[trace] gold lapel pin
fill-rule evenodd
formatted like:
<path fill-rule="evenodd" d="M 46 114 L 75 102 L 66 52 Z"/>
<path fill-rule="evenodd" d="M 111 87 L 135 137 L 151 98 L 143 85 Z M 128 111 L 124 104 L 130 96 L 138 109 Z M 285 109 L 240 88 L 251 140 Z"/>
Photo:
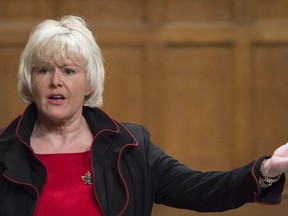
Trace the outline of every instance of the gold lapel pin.
<path fill-rule="evenodd" d="M 91 185 L 92 183 L 92 175 L 89 171 L 87 172 L 86 172 L 84 176 L 81 176 L 81 177 L 85 184 L 87 184 Z"/>

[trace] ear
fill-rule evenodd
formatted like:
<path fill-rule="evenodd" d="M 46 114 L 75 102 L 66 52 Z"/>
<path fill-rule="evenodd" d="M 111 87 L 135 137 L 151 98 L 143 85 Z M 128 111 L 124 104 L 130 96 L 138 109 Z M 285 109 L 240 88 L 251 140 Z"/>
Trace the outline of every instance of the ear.
<path fill-rule="evenodd" d="M 85 96 L 88 96 L 92 93 L 92 89 L 88 86 L 86 86 L 85 92 Z"/>

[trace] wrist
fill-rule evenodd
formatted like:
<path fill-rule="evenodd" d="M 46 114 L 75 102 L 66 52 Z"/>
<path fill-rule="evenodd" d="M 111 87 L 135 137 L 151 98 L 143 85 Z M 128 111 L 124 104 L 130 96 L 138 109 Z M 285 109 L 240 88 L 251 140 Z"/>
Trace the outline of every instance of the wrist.
<path fill-rule="evenodd" d="M 266 164 L 268 160 L 266 159 L 261 163 L 260 170 L 260 174 L 259 183 L 261 188 L 266 188 L 277 182 L 280 179 L 281 175 L 282 174 L 275 175 L 273 176 L 267 175 L 267 168 L 266 170 L 265 168 L 266 172 L 264 172 L 264 166 L 266 165 L 268 164 Z"/>

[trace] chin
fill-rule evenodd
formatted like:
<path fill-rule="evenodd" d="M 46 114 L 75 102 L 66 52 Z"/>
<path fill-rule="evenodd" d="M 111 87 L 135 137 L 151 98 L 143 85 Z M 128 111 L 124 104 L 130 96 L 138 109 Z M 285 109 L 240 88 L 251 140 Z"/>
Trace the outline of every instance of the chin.
<path fill-rule="evenodd" d="M 68 117 L 66 113 L 46 113 L 45 115 L 47 119 L 52 120 L 50 121 L 60 122 L 66 120 L 64 119 L 68 119 Z"/>

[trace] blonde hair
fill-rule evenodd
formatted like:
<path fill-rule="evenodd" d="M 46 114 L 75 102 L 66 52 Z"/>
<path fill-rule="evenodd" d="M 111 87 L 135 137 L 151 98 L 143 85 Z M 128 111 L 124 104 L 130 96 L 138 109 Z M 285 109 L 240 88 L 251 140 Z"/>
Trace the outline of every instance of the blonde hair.
<path fill-rule="evenodd" d="M 85 98 L 84 103 L 85 106 L 94 107 L 101 107 L 103 103 L 103 98 L 105 73 L 102 55 L 100 50 L 91 31 L 87 28 L 86 23 L 82 18 L 75 16 L 66 16 L 58 20 L 45 20 L 38 25 L 31 33 L 26 46 L 21 55 L 18 73 L 18 92 L 23 101 L 28 104 L 33 102 L 33 99 L 31 91 L 31 76 L 33 68 L 44 62 L 48 63 L 52 58 L 56 58 L 56 61 L 61 61 L 66 57 L 71 56 L 76 60 L 80 60 L 86 73 L 88 87 L 93 92 Z"/>

